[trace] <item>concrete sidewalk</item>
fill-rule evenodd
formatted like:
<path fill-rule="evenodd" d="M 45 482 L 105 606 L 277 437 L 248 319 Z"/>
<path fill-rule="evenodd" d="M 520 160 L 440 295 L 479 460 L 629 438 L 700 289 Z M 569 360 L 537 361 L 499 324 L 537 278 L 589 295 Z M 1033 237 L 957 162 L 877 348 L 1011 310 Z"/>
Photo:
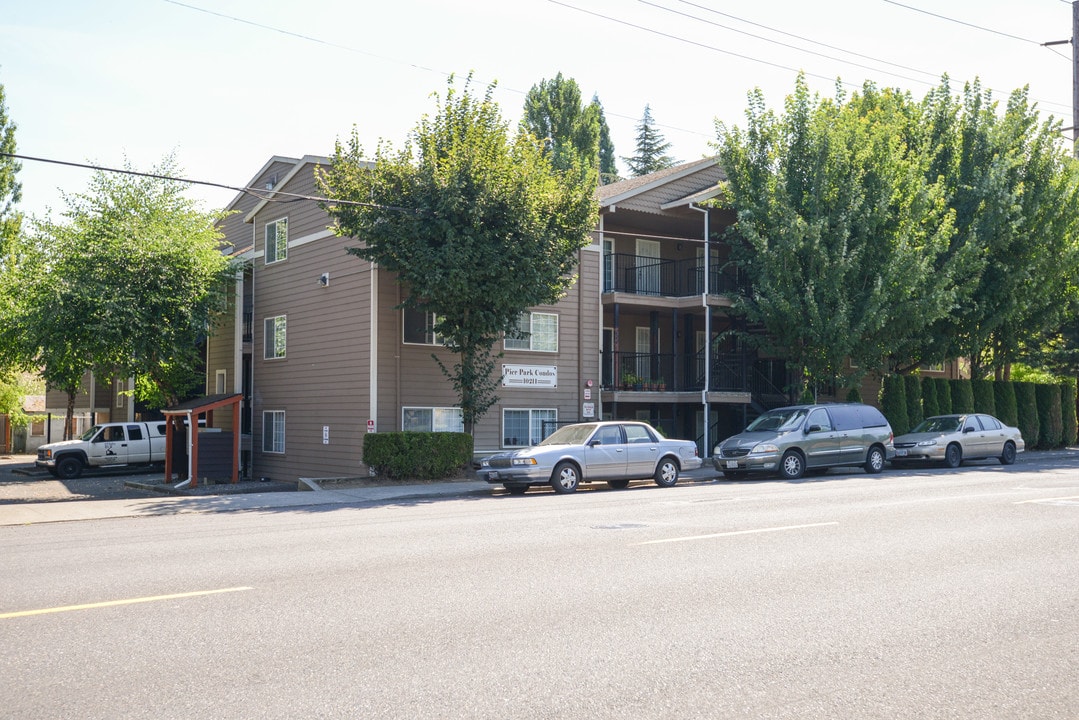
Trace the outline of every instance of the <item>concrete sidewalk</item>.
<path fill-rule="evenodd" d="M 446 499 L 471 496 L 488 496 L 505 493 L 500 485 L 492 485 L 482 481 L 451 482 L 352 488 L 336 488 L 307 491 L 184 496 L 165 495 L 138 499 L 82 500 L 8 504 L 0 505 L 0 526 L 9 526 L 129 517 L 140 517 L 219 512 L 277 512 L 290 508 L 309 508 Z M 718 475 L 710 465 L 684 473 L 681 482 L 709 482 Z"/>

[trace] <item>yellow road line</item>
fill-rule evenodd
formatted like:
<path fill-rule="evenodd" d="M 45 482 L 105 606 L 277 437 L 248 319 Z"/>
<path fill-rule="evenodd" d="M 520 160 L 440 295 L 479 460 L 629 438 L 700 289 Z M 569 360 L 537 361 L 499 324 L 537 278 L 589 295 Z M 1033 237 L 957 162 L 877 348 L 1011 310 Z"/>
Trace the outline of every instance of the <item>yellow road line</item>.
<path fill-rule="evenodd" d="M 252 590 L 252 587 L 237 587 L 215 590 L 197 591 L 184 593 L 109 601 L 104 602 L 39 609 L 6 613 L 0 613 L 0 619 L 4 619 L 38 615 L 126 605 L 149 602 L 188 598 L 224 593 Z"/>
<path fill-rule="evenodd" d="M 647 541 L 633 544 L 636 545 L 646 545 L 679 542 L 700 540 L 741 535 L 775 532 L 810 528 L 830 526 L 838 526 L 838 522 L 821 523 L 779 527 L 737 531 L 722 533 Z"/>

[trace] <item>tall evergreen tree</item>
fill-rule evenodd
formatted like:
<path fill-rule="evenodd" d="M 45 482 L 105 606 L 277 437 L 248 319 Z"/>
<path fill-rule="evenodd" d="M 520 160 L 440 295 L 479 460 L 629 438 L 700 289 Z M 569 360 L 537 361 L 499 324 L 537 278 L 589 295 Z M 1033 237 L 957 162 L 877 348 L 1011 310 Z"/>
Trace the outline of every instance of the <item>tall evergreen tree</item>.
<path fill-rule="evenodd" d="M 602 105 L 599 100 L 598 95 L 593 95 L 592 105 L 597 109 L 600 129 L 599 146 L 599 161 L 600 185 L 606 185 L 620 180 L 617 169 L 615 149 Z"/>
<path fill-rule="evenodd" d="M 581 166 L 599 171 L 601 143 L 600 108 L 597 104 L 582 105 L 580 90 L 575 80 L 563 77 L 559 72 L 553 80 L 543 80 L 531 88 L 525 99 L 522 128 L 544 142 L 545 153 L 556 170 L 565 171 Z"/>
<path fill-rule="evenodd" d="M 634 156 L 621 158 L 628 164 L 632 177 L 638 177 L 673 166 L 677 161 L 670 157 L 667 153 L 671 146 L 656 127 L 651 113 L 650 106 L 646 104 L 641 121 L 637 124 L 636 152 Z"/>

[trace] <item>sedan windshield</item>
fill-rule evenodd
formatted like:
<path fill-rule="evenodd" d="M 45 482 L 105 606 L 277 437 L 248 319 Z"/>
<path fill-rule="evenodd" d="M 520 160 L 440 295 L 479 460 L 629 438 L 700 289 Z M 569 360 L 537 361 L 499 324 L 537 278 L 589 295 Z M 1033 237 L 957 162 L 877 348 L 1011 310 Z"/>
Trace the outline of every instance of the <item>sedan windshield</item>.
<path fill-rule="evenodd" d="M 802 408 L 786 409 L 767 412 L 756 419 L 747 427 L 745 431 L 785 431 L 797 428 L 806 416 L 806 410 Z"/>
<path fill-rule="evenodd" d="M 565 426 L 559 429 L 539 443 L 538 446 L 563 445 L 582 445 L 596 428 L 596 424 L 579 424 Z"/>
<path fill-rule="evenodd" d="M 925 419 L 914 428 L 911 432 L 953 432 L 957 430 L 960 422 L 960 418 L 956 416 L 950 416 L 946 417 L 933 417 Z"/>

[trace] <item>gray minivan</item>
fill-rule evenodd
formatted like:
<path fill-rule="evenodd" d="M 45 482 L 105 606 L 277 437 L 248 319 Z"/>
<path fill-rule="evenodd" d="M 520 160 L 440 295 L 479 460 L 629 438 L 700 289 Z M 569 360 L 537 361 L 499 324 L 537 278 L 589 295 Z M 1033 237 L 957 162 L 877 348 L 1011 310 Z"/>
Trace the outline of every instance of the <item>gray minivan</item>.
<path fill-rule="evenodd" d="M 854 403 L 837 403 L 790 406 L 767 411 L 750 423 L 744 432 L 726 439 L 714 446 L 713 465 L 729 479 L 739 479 L 751 473 L 778 474 L 786 480 L 798 479 L 805 473 L 825 472 L 828 468 L 842 466 L 861 466 L 869 473 L 879 473 L 895 453 L 892 429 L 883 414 L 872 406 Z"/>

